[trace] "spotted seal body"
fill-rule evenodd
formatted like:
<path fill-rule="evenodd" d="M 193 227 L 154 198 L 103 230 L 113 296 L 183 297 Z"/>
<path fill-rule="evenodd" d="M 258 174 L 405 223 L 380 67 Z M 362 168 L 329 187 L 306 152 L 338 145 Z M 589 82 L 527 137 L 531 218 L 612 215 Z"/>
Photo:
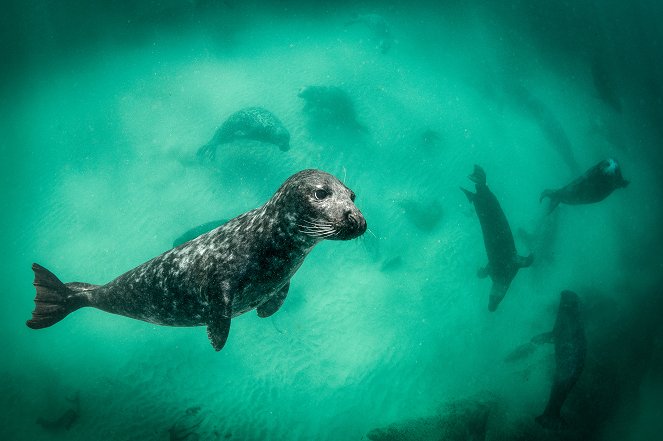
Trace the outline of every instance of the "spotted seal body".
<path fill-rule="evenodd" d="M 345 240 L 356 238 L 366 231 L 366 222 L 354 203 L 355 194 L 331 174 L 316 170 L 303 170 L 286 180 L 272 198 L 262 206 L 239 216 L 213 230 L 162 254 L 101 286 L 75 282 L 64 284 L 45 268 L 34 264 L 36 294 L 34 316 L 26 324 L 35 329 L 51 326 L 79 307 L 90 306 L 108 312 L 166 326 L 207 326 L 209 337 L 215 349 L 220 350 L 225 343 L 232 318 L 256 308 L 259 316 L 268 317 L 279 309 L 286 297 L 290 280 L 314 246 L 324 239 Z"/>
<path fill-rule="evenodd" d="M 216 154 L 216 150 L 218 146 L 240 139 L 246 139 L 269 143 L 276 145 L 283 151 L 287 151 L 289 147 L 290 135 L 288 131 L 277 117 L 267 110 L 261 107 L 249 107 L 240 110 L 229 116 L 215 133 L 212 139 L 198 150 L 197 155 L 202 158 L 214 159 Z"/>
<path fill-rule="evenodd" d="M 505 215 L 497 199 L 486 184 L 486 176 L 484 170 L 476 164 L 473 173 L 469 177 L 476 185 L 476 194 L 461 188 L 469 200 L 474 206 L 481 225 L 485 246 L 489 262 L 487 266 L 479 271 L 479 277 L 490 276 L 493 282 L 489 300 L 489 311 L 495 311 L 505 295 L 512 281 L 520 268 L 529 267 L 533 261 L 533 254 L 523 258 L 517 254 L 512 233 Z"/>
<path fill-rule="evenodd" d="M 540 202 L 545 198 L 550 198 L 550 205 L 549 212 L 551 212 L 561 203 L 572 205 L 596 203 L 602 201 L 616 189 L 625 187 L 630 183 L 623 178 L 620 166 L 615 159 L 609 158 L 600 162 L 586 171 L 584 174 L 567 185 L 557 190 L 544 190 L 541 195 Z"/>
<path fill-rule="evenodd" d="M 558 429 L 563 428 L 565 424 L 560 414 L 561 408 L 567 397 L 579 378 L 584 368 L 587 350 L 587 346 L 583 322 L 581 318 L 579 306 L 580 302 L 577 294 L 571 291 L 566 290 L 561 293 L 559 307 L 555 324 L 552 332 L 539 335 L 531 341 L 538 343 L 553 342 L 555 347 L 555 358 L 556 364 L 554 378 L 548 402 L 542 415 L 536 417 L 536 421 L 544 427 L 551 429 Z"/>

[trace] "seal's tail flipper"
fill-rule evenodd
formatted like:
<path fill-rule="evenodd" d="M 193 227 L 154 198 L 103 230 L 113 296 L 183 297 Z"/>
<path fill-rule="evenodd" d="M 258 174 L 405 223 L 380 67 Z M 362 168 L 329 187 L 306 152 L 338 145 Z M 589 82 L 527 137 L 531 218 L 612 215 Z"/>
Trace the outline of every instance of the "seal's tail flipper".
<path fill-rule="evenodd" d="M 532 336 L 531 343 L 538 345 L 549 343 L 554 343 L 554 333 L 552 332 L 544 332 L 533 337 Z"/>
<path fill-rule="evenodd" d="M 471 180 L 477 184 L 481 185 L 485 185 L 486 183 L 486 174 L 482 167 L 479 167 L 481 166 L 475 164 L 474 166 L 473 173 L 468 176 L 470 180 Z"/>
<path fill-rule="evenodd" d="M 490 312 L 495 312 L 498 306 L 505 296 L 509 287 L 501 283 L 497 283 L 493 282 L 491 289 L 489 300 L 489 304 L 488 308 Z"/>
<path fill-rule="evenodd" d="M 85 305 L 85 302 L 81 296 L 77 295 L 77 291 L 81 291 L 95 285 L 81 284 L 75 283 L 70 286 L 63 284 L 55 275 L 45 268 L 33 262 L 32 268 L 34 272 L 35 276 L 33 284 L 36 287 L 35 308 L 32 314 L 32 319 L 26 322 L 27 326 L 33 329 L 39 329 L 48 327 L 56 323 L 61 320 L 70 313 Z"/>
<path fill-rule="evenodd" d="M 529 255 L 525 257 L 521 256 L 517 256 L 516 259 L 517 264 L 519 268 L 526 268 L 532 265 L 533 261 L 534 261 L 534 257 L 533 253 L 530 253 Z"/>
<path fill-rule="evenodd" d="M 196 155 L 200 160 L 207 161 L 214 161 L 218 144 L 210 142 L 204 145 L 198 149 Z"/>
<path fill-rule="evenodd" d="M 542 202 L 544 198 L 549 198 L 550 201 L 549 206 L 548 212 L 549 214 L 553 212 L 555 208 L 559 205 L 560 201 L 560 199 L 557 195 L 557 191 L 548 189 L 543 191 L 540 197 L 540 202 Z"/>

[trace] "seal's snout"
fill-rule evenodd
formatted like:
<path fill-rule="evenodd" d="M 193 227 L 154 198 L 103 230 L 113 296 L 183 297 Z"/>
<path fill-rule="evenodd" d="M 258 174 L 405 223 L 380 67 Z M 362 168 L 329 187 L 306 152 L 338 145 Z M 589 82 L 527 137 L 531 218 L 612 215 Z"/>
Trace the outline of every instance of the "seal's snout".
<path fill-rule="evenodd" d="M 344 214 L 342 223 L 338 227 L 338 233 L 328 239 L 337 240 L 348 240 L 356 238 L 364 234 L 367 229 L 367 224 L 365 219 L 359 211 L 355 209 L 346 211 Z"/>
<path fill-rule="evenodd" d="M 346 218 L 349 225 L 352 230 L 356 232 L 358 236 L 362 235 L 366 230 L 367 226 L 365 219 L 361 213 L 357 212 L 351 212 L 351 211 L 346 214 Z"/>

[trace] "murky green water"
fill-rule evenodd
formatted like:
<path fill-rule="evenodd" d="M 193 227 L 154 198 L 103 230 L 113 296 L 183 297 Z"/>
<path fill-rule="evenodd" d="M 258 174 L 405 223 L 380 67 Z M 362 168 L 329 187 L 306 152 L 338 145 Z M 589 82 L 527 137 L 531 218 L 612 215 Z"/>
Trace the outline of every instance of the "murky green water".
<path fill-rule="evenodd" d="M 543 1 L 418 3 L 386 2 L 270 3 L 229 1 L 69 2 L 30 1 L 7 5 L 1 32 L 5 62 L 0 89 L 3 264 L 0 269 L 4 286 L 0 311 L 4 349 L 0 364 L 0 438 L 4 440 L 97 439 L 138 440 L 351 440 L 370 439 L 558 439 L 651 440 L 662 430 L 663 342 L 660 321 L 663 305 L 661 129 L 663 111 L 661 7 L 653 2 L 611 3 L 585 0 L 566 5 Z M 357 241 L 320 243 L 294 277 L 284 307 L 268 320 L 249 313 L 234 319 L 228 343 L 219 354 L 211 348 L 204 328 L 162 327 L 90 309 L 79 310 L 51 328 L 35 331 L 24 326 L 34 307 L 31 262 L 41 263 L 64 281 L 106 282 L 170 248 L 173 240 L 190 228 L 218 219 L 229 219 L 264 203 L 289 175 L 309 167 L 333 173 L 353 189 L 371 230 Z M 588 342 L 587 366 L 562 411 L 571 428 L 560 432 L 545 431 L 533 423 L 546 404 L 555 366 L 552 346 L 542 347 L 515 363 L 503 360 L 515 347 L 552 328 L 562 289 L 574 289 L 581 298 Z M 490 280 L 475 277 L 487 258 L 476 213 L 458 187 L 471 187 L 467 175 L 480 163 L 511 224 L 520 254 L 535 253 L 535 265 L 519 272 L 497 312 L 487 311 Z M 277 116 L 292 134 L 289 152 L 264 143 L 241 142 L 222 146 L 211 164 L 197 160 L 196 152 L 232 112 L 247 106 L 264 106 Z M 617 157 L 630 184 L 596 205 L 560 206 L 550 217 L 538 200 L 542 189 L 561 186 L 605 157 Z M 297 93 L 307 85 L 337 86 L 349 94 L 362 130 L 339 123 L 313 123 Z M 36 419 L 58 420 L 79 393 L 78 417 L 68 430 L 43 428 Z M 357 14 L 380 14 L 389 33 L 363 22 L 348 24 Z M 385 436 L 371 430 L 396 424 Z"/>

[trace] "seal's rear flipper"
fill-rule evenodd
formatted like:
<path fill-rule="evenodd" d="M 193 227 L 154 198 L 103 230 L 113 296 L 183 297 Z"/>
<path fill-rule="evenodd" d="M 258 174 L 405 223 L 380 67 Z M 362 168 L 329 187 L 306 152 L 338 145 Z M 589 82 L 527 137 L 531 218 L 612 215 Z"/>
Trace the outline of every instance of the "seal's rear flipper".
<path fill-rule="evenodd" d="M 481 185 L 485 185 L 486 183 L 486 176 L 485 172 L 481 166 L 475 164 L 474 169 L 472 174 L 468 176 L 470 180 L 471 180 L 477 184 Z"/>
<path fill-rule="evenodd" d="M 208 324 L 207 332 L 209 338 L 212 345 L 216 351 L 220 351 L 224 346 L 227 340 L 229 333 L 231 319 L 227 318 L 216 318 L 212 323 Z"/>
<path fill-rule="evenodd" d="M 548 197 L 550 201 L 549 203 L 548 214 L 552 213 L 559 204 L 560 203 L 560 199 L 557 194 L 557 191 L 548 189 L 543 191 L 540 197 L 540 203 L 542 202 L 544 198 Z"/>
<path fill-rule="evenodd" d="M 75 283 L 70 286 L 63 284 L 52 272 L 33 262 L 32 268 L 34 272 L 35 276 L 33 284 L 36 287 L 35 308 L 32 314 L 32 319 L 27 321 L 26 325 L 33 329 L 39 329 L 48 327 L 56 323 L 61 320 L 70 313 L 85 305 L 84 298 L 77 295 L 77 291 L 83 291 L 82 287 L 96 287 L 94 285 Z"/>
<path fill-rule="evenodd" d="M 533 343 L 539 345 L 541 344 L 552 343 L 554 342 L 554 336 L 553 332 L 544 332 L 546 333 L 539 334 L 533 337 L 532 336 L 531 343 Z"/>
<path fill-rule="evenodd" d="M 530 253 L 529 255 L 525 257 L 521 256 L 516 256 L 516 262 L 518 267 L 521 268 L 526 268 L 532 265 L 533 261 L 534 261 L 534 257 L 533 253 Z"/>
<path fill-rule="evenodd" d="M 519 346 L 513 350 L 505 357 L 504 362 L 515 362 L 527 357 L 535 351 L 537 347 L 533 342 L 528 342 Z"/>

